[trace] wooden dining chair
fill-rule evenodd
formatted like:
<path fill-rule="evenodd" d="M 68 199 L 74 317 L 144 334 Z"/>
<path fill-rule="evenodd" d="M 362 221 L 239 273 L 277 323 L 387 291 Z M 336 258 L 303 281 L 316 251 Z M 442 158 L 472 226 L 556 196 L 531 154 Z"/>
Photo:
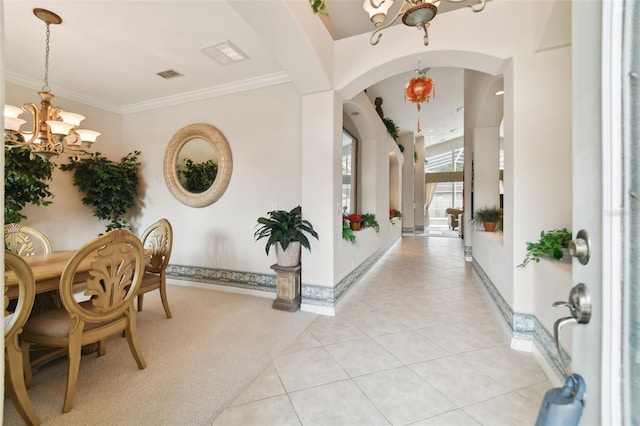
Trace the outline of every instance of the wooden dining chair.
<path fill-rule="evenodd" d="M 79 371 L 82 347 L 89 344 L 98 343 L 98 357 L 106 354 L 104 340 L 109 336 L 124 333 L 127 339 L 129 347 L 140 369 L 147 368 L 139 347 L 136 328 L 136 312 L 133 306 L 133 302 L 139 290 L 146 261 L 142 245 L 137 236 L 123 229 L 116 229 L 94 239 L 83 246 L 72 256 L 62 273 L 59 286 L 59 292 L 62 300 L 63 308 L 44 312 L 31 317 L 25 325 L 22 337 L 22 351 L 25 359 L 27 384 L 31 379 L 29 348 L 31 344 L 67 349 L 69 358 L 67 383 L 63 409 L 64 413 L 71 411 Z M 74 296 L 74 285 L 77 270 L 81 263 L 92 262 L 86 281 L 85 295 L 90 296 L 90 300 L 78 302 Z"/>
<path fill-rule="evenodd" d="M 52 247 L 50 242 L 46 236 L 37 229 L 17 223 L 12 223 L 4 226 L 4 233 L 5 249 L 20 256 L 40 254 L 48 254 L 52 252 Z"/>
<path fill-rule="evenodd" d="M 4 326 L 5 388 L 12 400 L 17 410 L 26 423 L 32 425 L 39 425 L 40 423 L 27 392 L 25 381 L 22 355 L 19 340 L 20 333 L 31 312 L 35 296 L 35 283 L 31 269 L 20 256 L 5 250 L 4 257 L 5 271 L 10 270 L 15 274 L 18 282 L 18 298 L 10 301 L 6 295 L 4 299 Z"/>
<path fill-rule="evenodd" d="M 170 223 L 167 219 L 162 218 L 151 225 L 145 230 L 141 237 L 144 248 L 151 251 L 151 258 L 146 267 L 141 287 L 138 296 L 138 311 L 142 311 L 144 293 L 158 289 L 160 293 L 161 299 L 167 319 L 172 317 L 168 302 L 166 288 L 166 269 L 168 265 L 172 249 L 173 235 L 172 227 Z"/>

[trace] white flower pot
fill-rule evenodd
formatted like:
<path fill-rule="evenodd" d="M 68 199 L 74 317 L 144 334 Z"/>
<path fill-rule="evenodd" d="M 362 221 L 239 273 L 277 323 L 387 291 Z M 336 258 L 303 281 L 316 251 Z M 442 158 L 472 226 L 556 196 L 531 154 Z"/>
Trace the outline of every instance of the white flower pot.
<path fill-rule="evenodd" d="M 276 257 L 278 265 L 284 267 L 292 267 L 296 266 L 300 264 L 301 250 L 301 244 L 298 240 L 294 242 L 290 242 L 286 250 L 283 250 L 279 242 L 275 244 L 276 251 Z"/>

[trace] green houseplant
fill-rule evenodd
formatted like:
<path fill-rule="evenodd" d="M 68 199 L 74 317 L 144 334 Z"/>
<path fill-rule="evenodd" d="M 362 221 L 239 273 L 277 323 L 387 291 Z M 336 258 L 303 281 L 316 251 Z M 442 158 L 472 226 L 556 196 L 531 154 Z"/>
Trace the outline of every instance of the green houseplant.
<path fill-rule="evenodd" d="M 316 15 L 317 14 L 328 16 L 327 12 L 326 11 L 326 5 L 324 1 L 325 0 L 309 0 L 313 11 Z"/>
<path fill-rule="evenodd" d="M 538 263 L 543 255 L 559 260 L 564 257 L 563 249 L 567 249 L 568 245 L 572 238 L 572 233 L 565 228 L 561 228 L 548 231 L 542 231 L 540 234 L 540 239 L 536 242 L 526 242 L 527 253 L 522 263 L 517 266 L 520 267 L 524 267 L 531 261 Z"/>
<path fill-rule="evenodd" d="M 138 197 L 139 181 L 139 172 L 141 164 L 138 160 L 141 151 L 136 151 L 127 155 L 117 162 L 108 159 L 97 152 L 93 156 L 77 160 L 73 160 L 69 163 L 60 166 L 61 170 L 73 172 L 73 183 L 84 195 L 82 201 L 84 205 L 92 206 L 94 215 L 102 220 L 109 220 L 110 222 L 107 226 L 107 232 L 116 228 L 129 228 L 129 223 L 123 218 L 134 206 Z"/>
<path fill-rule="evenodd" d="M 475 211 L 475 215 L 472 221 L 477 224 L 483 224 L 485 231 L 494 232 L 496 224 L 502 215 L 502 210 L 495 206 L 489 206 L 487 207 L 480 208 Z"/>
<path fill-rule="evenodd" d="M 355 244 L 356 239 L 355 235 L 351 229 L 349 220 L 345 217 L 343 217 L 342 224 L 342 238 L 345 240 L 349 241 L 353 244 Z"/>
<path fill-rule="evenodd" d="M 382 118 L 382 120 L 386 127 L 388 132 L 389 136 L 395 140 L 397 140 L 399 136 L 399 129 L 395 123 L 391 118 L 385 117 L 386 118 Z"/>
<path fill-rule="evenodd" d="M 363 223 L 365 227 L 370 227 L 374 228 L 376 232 L 379 232 L 380 228 L 380 226 L 375 215 L 376 214 L 370 213 L 372 214 L 362 214 L 362 223 Z"/>
<path fill-rule="evenodd" d="M 258 217 L 257 224 L 258 229 L 254 232 L 254 237 L 256 241 L 264 238 L 268 238 L 265 247 L 265 251 L 268 255 L 271 247 L 275 245 L 278 265 L 287 267 L 299 265 L 301 245 L 311 251 L 308 235 L 313 237 L 319 239 L 318 235 L 309 221 L 302 219 L 301 206 L 297 206 L 289 211 L 281 210 L 268 211 L 268 217 Z M 285 253 L 291 245 L 293 253 Z M 289 259 L 285 258 L 290 255 Z"/>
<path fill-rule="evenodd" d="M 48 181 L 52 180 L 52 175 L 55 164 L 48 161 L 44 161 L 38 157 L 32 158 L 29 150 L 21 148 L 10 148 L 5 146 L 4 205 L 4 223 L 18 223 L 27 217 L 22 213 L 22 209 L 28 204 L 47 206 L 52 202 L 49 198 L 54 197 L 50 191 Z"/>
<path fill-rule="evenodd" d="M 214 182 L 218 171 L 218 164 L 212 160 L 208 160 L 202 163 L 194 163 L 190 158 L 184 158 L 184 165 L 178 166 L 177 171 L 178 176 L 181 183 L 186 190 L 192 193 L 201 193 L 209 189 Z"/>

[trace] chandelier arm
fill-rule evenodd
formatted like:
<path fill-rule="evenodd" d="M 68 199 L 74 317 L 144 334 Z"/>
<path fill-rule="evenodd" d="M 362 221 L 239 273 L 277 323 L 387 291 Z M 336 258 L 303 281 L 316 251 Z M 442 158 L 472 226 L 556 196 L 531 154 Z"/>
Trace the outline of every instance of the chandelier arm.
<path fill-rule="evenodd" d="M 411 4 L 410 0 L 403 0 L 403 4 L 398 11 L 391 21 L 386 24 L 379 27 L 373 32 L 370 38 L 370 44 L 374 45 L 378 44 L 379 40 L 382 35 L 380 32 L 391 26 L 404 12 L 405 3 Z M 373 4 L 373 0 L 369 0 L 372 4 Z"/>
<path fill-rule="evenodd" d="M 24 142 L 24 145 L 30 146 L 34 144 L 37 139 L 39 135 L 39 131 L 38 127 L 40 122 L 41 122 L 40 117 L 40 111 L 37 105 L 33 103 L 25 103 L 22 107 L 23 111 L 30 113 L 33 117 L 33 126 L 31 132 L 24 132 L 27 133 L 32 133 L 31 138 L 27 141 Z"/>
<path fill-rule="evenodd" d="M 424 34 L 423 38 L 424 46 L 428 46 L 429 42 L 428 30 L 429 24 L 430 23 L 427 23 L 423 26 Z M 426 75 L 426 72 L 425 73 Z"/>
<path fill-rule="evenodd" d="M 469 8 L 475 13 L 477 13 L 483 11 L 486 5 L 486 0 L 480 0 L 479 3 L 474 6 L 475 5 L 468 5 Z"/>
<path fill-rule="evenodd" d="M 466 5 L 474 12 L 480 12 L 485 9 L 486 4 L 486 0 L 479 0 L 479 3 L 475 5 L 470 4 Z M 446 0 L 447 2 L 454 3 L 460 3 L 468 0 Z"/>

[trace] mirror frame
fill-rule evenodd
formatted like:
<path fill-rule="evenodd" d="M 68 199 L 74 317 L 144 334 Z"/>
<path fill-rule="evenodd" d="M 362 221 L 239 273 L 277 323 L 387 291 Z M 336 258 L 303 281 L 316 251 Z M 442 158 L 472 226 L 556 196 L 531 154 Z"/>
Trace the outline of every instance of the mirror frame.
<path fill-rule="evenodd" d="M 168 189 L 176 199 L 186 205 L 193 207 L 205 207 L 211 205 L 223 195 L 227 188 L 230 181 L 232 169 L 232 159 L 230 147 L 224 135 L 214 126 L 204 123 L 198 123 L 185 126 L 178 130 L 171 139 L 167 147 L 164 158 L 163 167 L 164 176 Z M 177 163 L 179 152 L 186 143 L 197 137 L 208 142 L 216 152 L 218 163 L 218 172 L 215 180 L 211 187 L 202 193 L 191 193 L 182 186 L 178 180 Z"/>

